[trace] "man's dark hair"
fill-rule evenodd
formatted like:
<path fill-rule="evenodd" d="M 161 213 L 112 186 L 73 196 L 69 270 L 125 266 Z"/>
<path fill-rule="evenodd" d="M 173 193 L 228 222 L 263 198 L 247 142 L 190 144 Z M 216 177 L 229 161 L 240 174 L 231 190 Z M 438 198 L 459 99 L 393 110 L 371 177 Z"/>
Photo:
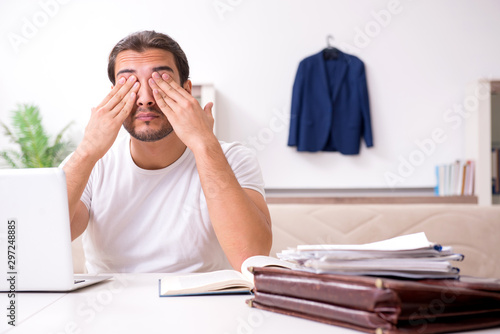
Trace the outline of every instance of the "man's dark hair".
<path fill-rule="evenodd" d="M 108 65 L 108 76 L 113 85 L 115 85 L 115 68 L 116 58 L 119 53 L 123 51 L 130 50 L 138 52 L 143 52 L 149 49 L 160 49 L 168 51 L 173 54 L 180 77 L 181 86 L 185 83 L 189 76 L 189 65 L 185 54 L 177 42 L 167 35 L 153 31 L 140 31 L 127 36 L 118 42 L 112 50 L 109 56 Z"/>

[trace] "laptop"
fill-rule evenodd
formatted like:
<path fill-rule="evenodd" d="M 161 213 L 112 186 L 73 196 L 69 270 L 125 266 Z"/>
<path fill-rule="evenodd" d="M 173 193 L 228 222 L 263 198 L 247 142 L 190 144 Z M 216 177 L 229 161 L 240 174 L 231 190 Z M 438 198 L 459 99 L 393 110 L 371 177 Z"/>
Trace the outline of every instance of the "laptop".
<path fill-rule="evenodd" d="M 70 291 L 88 286 L 113 277 L 108 275 L 78 275 L 73 273 L 72 251 L 66 181 L 64 171 L 59 168 L 32 168 L 30 169 L 0 169 L 0 277 L 0 291 Z"/>

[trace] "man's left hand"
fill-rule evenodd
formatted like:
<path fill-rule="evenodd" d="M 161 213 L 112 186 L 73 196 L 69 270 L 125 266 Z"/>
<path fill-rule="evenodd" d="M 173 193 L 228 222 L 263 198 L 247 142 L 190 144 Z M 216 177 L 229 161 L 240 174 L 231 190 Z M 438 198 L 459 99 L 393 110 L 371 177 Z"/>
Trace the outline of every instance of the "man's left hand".
<path fill-rule="evenodd" d="M 182 142 L 192 150 L 205 143 L 209 140 L 217 139 L 213 133 L 214 119 L 212 113 L 213 102 L 209 102 L 203 109 L 196 99 L 167 74 L 160 75 L 155 71 L 149 81 L 149 85 L 153 91 L 153 95 L 158 106 L 166 116 L 174 129 L 176 134 Z"/>

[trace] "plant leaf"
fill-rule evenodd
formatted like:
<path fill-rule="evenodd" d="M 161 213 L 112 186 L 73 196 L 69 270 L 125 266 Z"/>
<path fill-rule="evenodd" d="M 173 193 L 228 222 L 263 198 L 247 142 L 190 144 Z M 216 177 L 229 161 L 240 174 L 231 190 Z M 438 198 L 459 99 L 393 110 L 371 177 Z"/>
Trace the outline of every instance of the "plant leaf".
<path fill-rule="evenodd" d="M 10 165 L 16 168 L 20 166 L 29 168 L 52 167 L 56 167 L 64 158 L 63 154 L 69 153 L 70 141 L 63 141 L 63 135 L 72 124 L 72 122 L 65 126 L 57 135 L 53 144 L 49 146 L 49 138 L 42 123 L 42 119 L 39 109 L 36 105 L 23 104 L 19 104 L 16 109 L 12 113 L 12 132 L 5 124 L 0 123 L 6 135 L 11 141 L 19 146 L 20 152 L 11 151 L 0 151 L 0 156 Z"/>
<path fill-rule="evenodd" d="M 9 150 L 5 151 L 0 152 L 0 157 L 2 157 L 8 164 L 9 165 L 14 168 L 20 168 L 19 164 L 20 158 L 21 158 L 19 153 L 15 151 Z"/>

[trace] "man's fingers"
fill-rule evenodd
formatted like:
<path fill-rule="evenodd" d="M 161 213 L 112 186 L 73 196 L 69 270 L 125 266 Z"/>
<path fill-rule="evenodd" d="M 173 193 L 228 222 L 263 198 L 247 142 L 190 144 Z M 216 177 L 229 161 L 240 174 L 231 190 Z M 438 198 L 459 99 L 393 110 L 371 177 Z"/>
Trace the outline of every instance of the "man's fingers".
<path fill-rule="evenodd" d="M 172 117 L 171 114 L 173 114 L 173 111 L 169 104 L 173 104 L 175 102 L 172 100 L 167 96 L 162 96 L 159 89 L 155 88 L 153 90 L 153 96 L 158 106 L 164 113 L 167 117 Z"/>
<path fill-rule="evenodd" d="M 212 112 L 213 104 L 214 106 L 213 102 L 210 102 L 205 105 L 204 109 L 203 109 L 206 114 L 209 124 L 212 130 L 214 129 L 214 125 L 215 123 Z"/>
<path fill-rule="evenodd" d="M 119 101 L 110 111 L 110 115 L 112 115 L 112 117 L 119 117 L 119 118 L 128 116 L 134 105 L 140 85 L 139 82 L 135 82 L 131 89 L 124 98 Z"/>
<path fill-rule="evenodd" d="M 165 73 L 161 76 L 161 77 L 163 81 L 167 83 L 169 85 L 176 91 L 180 94 L 185 98 L 188 99 L 192 97 L 192 95 L 188 92 L 174 80 L 173 79 L 171 76 Z"/>
<path fill-rule="evenodd" d="M 174 85 L 175 84 L 178 88 L 179 86 L 169 76 L 165 74 L 164 74 L 162 78 L 157 72 L 154 72 L 152 76 L 152 77 L 154 81 L 161 90 L 169 97 L 176 102 L 181 103 L 179 102 L 189 97 L 183 94 L 179 90 L 178 91 Z M 182 89 L 182 90 L 190 96 L 189 94 Z M 165 77 L 167 80 L 166 82 L 164 79 Z"/>
<path fill-rule="evenodd" d="M 123 77 L 121 77 L 116 83 L 110 91 L 97 107 L 94 109 L 99 109 L 108 103 L 118 90 L 120 90 L 122 86 L 126 83 L 126 79 Z"/>
<path fill-rule="evenodd" d="M 164 108 L 168 108 L 166 114 L 168 117 L 167 113 L 171 113 L 175 111 L 176 102 L 163 91 L 153 79 L 149 79 L 149 81 L 148 82 L 153 92 L 153 95 L 157 104 L 160 108 L 162 110 L 164 110 Z"/>
<path fill-rule="evenodd" d="M 136 77 L 134 76 L 130 76 L 126 82 L 117 90 L 104 106 L 107 110 L 112 111 L 110 110 L 115 110 L 115 108 L 127 95 L 133 89 L 138 89 L 139 85 L 139 82 L 136 82 Z M 115 117 L 117 113 L 114 113 Z M 119 78 L 121 79 L 119 80 L 123 79 L 125 78 Z"/>
<path fill-rule="evenodd" d="M 132 91 L 127 98 L 124 106 L 120 110 L 116 116 L 116 119 L 120 122 L 118 123 L 123 123 L 133 109 L 136 100 L 137 94 L 136 92 Z"/>
<path fill-rule="evenodd" d="M 166 97 L 166 95 L 163 91 L 151 77 L 148 81 L 148 83 L 152 91 L 154 91 L 156 89 L 162 98 Z"/>
<path fill-rule="evenodd" d="M 204 110 L 208 116 L 212 116 L 212 109 L 214 104 L 212 103 L 214 102 L 209 102 L 205 105 Z"/>

